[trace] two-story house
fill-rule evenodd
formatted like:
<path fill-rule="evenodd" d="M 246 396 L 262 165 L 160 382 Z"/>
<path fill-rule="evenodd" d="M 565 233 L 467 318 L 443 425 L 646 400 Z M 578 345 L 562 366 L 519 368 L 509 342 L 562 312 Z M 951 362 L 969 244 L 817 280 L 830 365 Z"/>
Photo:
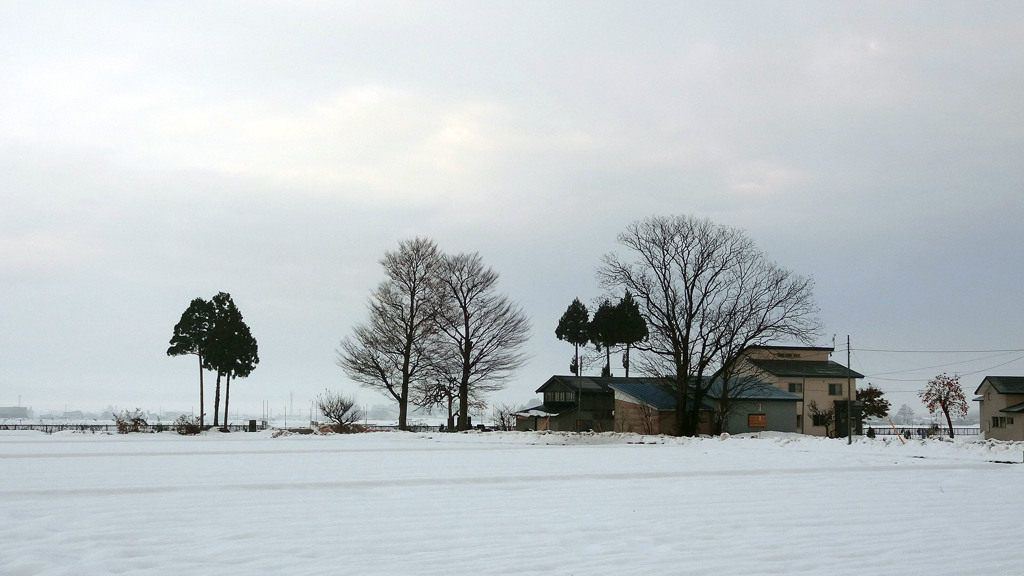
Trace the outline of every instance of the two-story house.
<path fill-rule="evenodd" d="M 734 364 L 734 375 L 746 374 L 771 384 L 783 390 L 801 397 L 802 401 L 796 410 L 796 432 L 819 436 L 829 435 L 843 436 L 847 434 L 846 424 L 847 401 L 853 402 L 850 407 L 855 433 L 860 431 L 860 414 L 859 405 L 856 401 L 856 383 L 863 375 L 829 359 L 834 347 L 751 346 L 742 353 Z"/>
<path fill-rule="evenodd" d="M 986 376 L 975 392 L 979 405 L 981 427 L 988 439 L 1024 441 L 1024 377 Z"/>
<path fill-rule="evenodd" d="M 550 378 L 536 391 L 543 395 L 543 404 L 516 413 L 517 430 L 585 431 L 592 430 L 599 432 L 614 431 L 614 392 L 608 387 L 608 378 L 568 375 L 555 375 Z"/>

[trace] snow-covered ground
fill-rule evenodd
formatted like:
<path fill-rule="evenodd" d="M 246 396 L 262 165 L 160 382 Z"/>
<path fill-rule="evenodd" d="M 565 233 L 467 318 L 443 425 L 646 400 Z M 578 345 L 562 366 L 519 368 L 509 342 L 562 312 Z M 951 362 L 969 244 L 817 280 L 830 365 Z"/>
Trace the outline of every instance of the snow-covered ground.
<path fill-rule="evenodd" d="M 194 574 L 211 575 L 456 574 L 1016 574 L 1021 572 L 1018 550 L 1024 507 L 1024 464 L 1024 450 L 1024 444 L 981 441 L 859 439 L 856 444 L 794 435 L 683 439 L 616 434 L 500 433 L 444 434 L 378 433 L 344 436 L 272 436 L 272 431 L 182 437 L 175 434 L 118 435 L 0 431 L 0 575 Z"/>

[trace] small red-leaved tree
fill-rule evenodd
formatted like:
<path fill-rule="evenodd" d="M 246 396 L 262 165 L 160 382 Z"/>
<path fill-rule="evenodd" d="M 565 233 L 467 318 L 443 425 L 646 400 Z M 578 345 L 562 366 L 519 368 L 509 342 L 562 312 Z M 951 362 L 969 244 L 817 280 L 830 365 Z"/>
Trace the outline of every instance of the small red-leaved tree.
<path fill-rule="evenodd" d="M 935 414 L 940 411 L 944 414 L 947 421 L 950 439 L 954 437 L 954 433 L 951 418 L 951 413 L 960 418 L 965 417 L 969 408 L 957 375 L 950 377 L 943 373 L 930 380 L 925 390 L 918 392 L 919 396 L 931 414 Z"/>

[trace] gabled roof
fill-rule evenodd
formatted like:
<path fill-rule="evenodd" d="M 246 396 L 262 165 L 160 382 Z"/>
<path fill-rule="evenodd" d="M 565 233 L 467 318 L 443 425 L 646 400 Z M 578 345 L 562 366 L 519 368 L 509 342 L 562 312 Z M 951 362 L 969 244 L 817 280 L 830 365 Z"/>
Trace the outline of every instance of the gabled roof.
<path fill-rule="evenodd" d="M 975 394 L 980 394 L 981 388 L 987 381 L 997 393 L 1004 394 L 1024 394 L 1024 377 L 1016 376 L 986 376 L 975 392 Z"/>
<path fill-rule="evenodd" d="M 1024 402 L 1022 402 L 1002 409 L 1000 412 L 1009 413 L 1024 413 Z"/>
<path fill-rule="evenodd" d="M 662 379 L 631 378 L 626 381 L 611 383 L 610 387 L 616 391 L 627 395 L 658 410 L 674 410 L 676 406 L 676 399 L 673 393 L 667 385 L 669 381 Z"/>
<path fill-rule="evenodd" d="M 729 396 L 735 400 L 784 401 L 803 401 L 802 397 L 784 390 L 766 382 L 747 377 L 734 377 L 729 379 Z M 718 400 L 722 394 L 722 384 L 720 379 L 715 379 L 708 391 L 708 396 Z"/>
<path fill-rule="evenodd" d="M 748 359 L 748 361 L 760 369 L 769 374 L 780 377 L 807 377 L 814 378 L 859 379 L 865 376 L 833 361 L 774 360 L 768 360 Z"/>
<path fill-rule="evenodd" d="M 675 395 L 671 387 L 671 381 L 663 378 L 608 378 L 610 388 L 633 398 L 658 410 L 675 410 L 677 405 Z M 800 396 L 790 393 L 768 383 L 758 380 L 737 377 L 730 379 L 730 396 L 735 400 L 742 400 L 798 402 L 803 400 Z M 708 388 L 706 399 L 703 403 L 702 409 L 715 410 L 715 405 L 707 401 L 718 400 L 722 394 L 722 384 L 720 380 L 714 380 Z M 708 384 L 709 380 L 705 377 L 704 384 Z"/>
<path fill-rule="evenodd" d="M 610 392 L 607 381 L 616 379 L 614 378 L 603 378 L 587 376 L 563 375 L 555 375 L 550 378 L 540 387 L 535 392 L 542 393 L 551 388 L 556 388 L 567 389 L 572 391 L 581 390 L 585 392 Z"/>
<path fill-rule="evenodd" d="M 575 405 L 567 405 L 563 404 L 555 406 L 547 404 L 542 404 L 534 407 L 524 409 L 514 413 L 515 416 L 530 417 L 540 417 L 555 416 L 575 410 Z"/>
<path fill-rule="evenodd" d="M 794 346 L 792 345 L 751 345 L 746 347 L 747 350 L 775 350 L 800 351 L 833 352 L 835 347 Z"/>

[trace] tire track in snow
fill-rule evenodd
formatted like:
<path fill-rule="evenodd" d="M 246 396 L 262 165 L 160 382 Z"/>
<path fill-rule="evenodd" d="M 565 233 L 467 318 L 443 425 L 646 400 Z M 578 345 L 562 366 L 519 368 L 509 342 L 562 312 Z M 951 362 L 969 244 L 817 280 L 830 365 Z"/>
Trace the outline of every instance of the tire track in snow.
<path fill-rule="evenodd" d="M 550 482 L 591 480 L 614 481 L 651 481 L 707 477 L 792 476 L 823 473 L 828 474 L 839 472 L 850 474 L 889 472 L 902 472 L 910 470 L 972 470 L 1004 465 L 989 462 L 967 461 L 955 463 L 921 464 L 912 466 L 896 463 L 890 465 L 811 467 L 767 471 L 760 469 L 724 469 L 637 473 L 632 472 L 585 473 L 545 475 L 440 477 L 404 478 L 397 479 L 387 478 L 331 481 L 240 483 L 232 484 L 88 487 L 84 488 L 0 490 L 0 499 L 13 498 L 87 496 L 114 496 L 195 492 L 276 491 L 306 491 L 346 489 L 365 490 L 418 487 L 442 487 L 476 485 L 504 486 L 545 484 Z"/>
<path fill-rule="evenodd" d="M 137 457 L 180 457 L 246 455 L 286 455 L 331 454 L 390 453 L 417 452 L 464 452 L 493 450 L 493 446 L 465 447 L 428 447 L 419 446 L 404 448 L 350 448 L 326 449 L 266 450 L 155 451 L 103 452 L 74 452 L 7 454 L 0 454 L 0 460 L 11 459 L 87 458 L 95 457 L 104 458 Z M 537 449 L 536 445 L 525 445 L 521 446 L 503 446 L 501 450 L 516 450 Z"/>

